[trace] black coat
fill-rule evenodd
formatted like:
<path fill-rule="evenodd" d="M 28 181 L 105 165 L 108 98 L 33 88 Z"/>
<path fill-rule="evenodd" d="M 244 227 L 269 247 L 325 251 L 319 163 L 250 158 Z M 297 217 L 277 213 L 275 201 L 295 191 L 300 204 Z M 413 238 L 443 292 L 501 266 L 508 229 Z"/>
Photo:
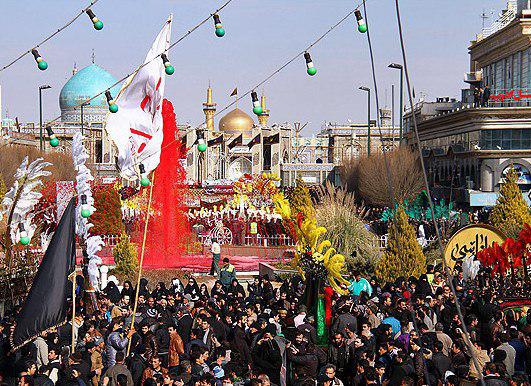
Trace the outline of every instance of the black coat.
<path fill-rule="evenodd" d="M 192 328 L 193 323 L 193 319 L 190 314 L 184 314 L 177 322 L 177 331 L 183 340 L 185 344 L 189 343 L 190 339 L 190 335 Z"/>
<path fill-rule="evenodd" d="M 452 368 L 452 362 L 450 358 L 449 358 L 441 352 L 435 352 L 432 356 L 432 362 L 434 369 L 434 374 L 438 380 L 444 380 L 444 376 L 446 372 Z"/>
<path fill-rule="evenodd" d="M 232 329 L 232 336 L 230 340 L 231 349 L 239 353 L 241 360 L 243 364 L 247 365 L 251 362 L 252 358 L 251 357 L 251 353 L 245 331 L 241 327 L 237 326 Z"/>
<path fill-rule="evenodd" d="M 306 344 L 304 343 L 300 345 L 293 344 L 291 348 L 287 348 L 287 356 L 291 363 L 294 370 L 299 374 L 304 374 L 313 378 L 317 377 L 317 373 L 319 365 L 319 359 L 315 351 L 316 350 L 309 350 Z"/>
<path fill-rule="evenodd" d="M 263 341 L 259 344 L 255 345 L 252 352 L 253 364 L 254 370 L 259 373 L 262 372 L 270 377 L 271 383 L 280 384 L 280 372 L 282 364 L 282 357 L 277 343 L 273 339 L 268 341 Z"/>

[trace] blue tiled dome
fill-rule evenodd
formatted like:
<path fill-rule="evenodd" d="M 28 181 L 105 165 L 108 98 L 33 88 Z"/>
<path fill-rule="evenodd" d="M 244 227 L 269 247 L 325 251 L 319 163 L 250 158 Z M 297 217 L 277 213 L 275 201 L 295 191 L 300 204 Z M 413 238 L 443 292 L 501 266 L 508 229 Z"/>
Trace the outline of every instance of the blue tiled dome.
<path fill-rule="evenodd" d="M 84 101 L 105 90 L 116 82 L 116 79 L 109 73 L 97 65 L 93 64 L 80 70 L 68 80 L 61 90 L 59 100 L 61 112 L 80 105 Z M 102 94 L 90 102 L 90 106 L 95 107 L 107 107 L 106 96 Z M 115 98 L 121 87 L 119 83 L 111 89 L 111 93 Z"/>

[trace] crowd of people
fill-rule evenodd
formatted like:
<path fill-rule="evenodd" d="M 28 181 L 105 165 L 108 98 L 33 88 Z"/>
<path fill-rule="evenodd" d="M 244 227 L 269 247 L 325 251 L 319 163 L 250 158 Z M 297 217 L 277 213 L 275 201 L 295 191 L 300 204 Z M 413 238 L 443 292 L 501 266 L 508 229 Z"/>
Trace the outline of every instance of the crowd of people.
<path fill-rule="evenodd" d="M 339 386 L 390 385 L 478 385 L 482 377 L 486 386 L 527 385 L 531 368 L 531 311 L 509 309 L 503 312 L 489 276 L 481 273 L 476 282 L 465 282 L 460 273 L 453 280 L 458 302 L 442 274 L 429 267 L 428 273 L 418 278 L 400 278 L 394 283 L 380 284 L 375 277 L 369 280 L 373 294 L 333 296 L 325 338 L 317 334 L 315 313 L 304 304 L 305 284 L 301 277 L 296 276 L 277 283 L 265 276 L 241 283 L 227 260 L 219 270 L 220 278 L 211 287 L 198 283 L 192 275 L 185 284 L 175 278 L 168 287 L 162 281 L 151 286 L 146 279 L 141 279 L 134 325 L 131 329 L 136 289 L 128 280 L 120 287 L 111 281 L 97 296 L 97 305 L 84 302 L 81 292 L 75 320 L 42 334 L 9 356 L 9 339 L 17 309 L 0 322 L 0 385 L 136 386 L 191 385 L 209 386 L 252 385 Z M 464 320 L 463 326 L 457 308 L 459 303 Z M 72 327 L 74 331 L 75 349 L 72 353 Z M 359 273 L 352 271 L 352 277 L 360 279 Z"/>

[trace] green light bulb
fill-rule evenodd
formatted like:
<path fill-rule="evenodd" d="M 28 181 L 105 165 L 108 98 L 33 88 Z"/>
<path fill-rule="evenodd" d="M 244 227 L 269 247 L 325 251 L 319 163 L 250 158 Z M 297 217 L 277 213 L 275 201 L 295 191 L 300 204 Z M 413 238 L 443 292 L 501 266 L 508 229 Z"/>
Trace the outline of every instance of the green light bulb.
<path fill-rule="evenodd" d="M 261 106 L 256 106 L 253 108 L 253 112 L 257 115 L 259 115 L 263 113 L 263 110 Z"/>
<path fill-rule="evenodd" d="M 198 143 L 197 149 L 198 147 L 198 151 L 203 152 L 205 152 L 207 149 L 207 144 L 205 143 L 200 143 L 199 145 Z"/>
<path fill-rule="evenodd" d="M 367 32 L 367 26 L 366 24 L 362 24 L 358 26 L 358 30 L 360 33 L 364 33 Z"/>
<path fill-rule="evenodd" d="M 223 37 L 225 35 L 225 31 L 224 28 L 219 27 L 221 28 L 216 28 L 215 33 L 217 37 Z"/>
<path fill-rule="evenodd" d="M 104 25 L 102 21 L 98 20 L 97 22 L 93 23 L 94 24 L 94 28 L 97 30 L 102 30 Z"/>
<path fill-rule="evenodd" d="M 168 65 L 167 67 L 166 65 L 165 71 L 167 75 L 172 75 L 175 71 L 174 67 L 172 65 Z"/>
<path fill-rule="evenodd" d="M 42 71 L 46 70 L 48 67 L 48 65 L 46 61 L 42 60 L 43 61 L 38 62 L 38 68 Z"/>
<path fill-rule="evenodd" d="M 317 71 L 315 67 L 311 67 L 307 69 L 307 71 L 308 75 L 312 76 L 316 74 Z"/>
<path fill-rule="evenodd" d="M 20 243 L 23 245 L 28 245 L 30 242 L 30 238 L 27 236 L 23 236 L 25 237 L 20 237 Z"/>
<path fill-rule="evenodd" d="M 49 142 L 52 147 L 57 147 L 59 145 L 59 141 L 58 138 L 54 137 L 55 138 L 51 138 Z"/>
<path fill-rule="evenodd" d="M 151 183 L 149 179 L 145 176 L 142 177 L 140 182 L 141 186 L 146 187 L 150 185 Z"/>
<path fill-rule="evenodd" d="M 109 105 L 109 111 L 112 113 L 116 113 L 118 110 L 118 105 L 117 105 L 114 103 Z"/>
<path fill-rule="evenodd" d="M 88 218 L 91 214 L 90 210 L 86 208 L 83 208 L 81 211 L 81 216 L 84 218 Z"/>

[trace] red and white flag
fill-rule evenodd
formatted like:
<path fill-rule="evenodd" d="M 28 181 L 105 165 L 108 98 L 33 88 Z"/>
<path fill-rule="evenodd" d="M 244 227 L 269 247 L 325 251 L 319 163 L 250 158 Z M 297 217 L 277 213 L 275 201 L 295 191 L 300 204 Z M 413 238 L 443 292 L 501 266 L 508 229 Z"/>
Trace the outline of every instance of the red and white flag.
<path fill-rule="evenodd" d="M 109 136 L 118 149 L 118 166 L 121 176 L 129 181 L 139 179 L 139 165 L 143 163 L 146 173 L 150 173 L 158 166 L 160 159 L 161 146 L 163 139 L 162 103 L 164 98 L 165 78 L 165 67 L 160 56 L 168 50 L 170 43 L 171 33 L 172 15 L 170 15 L 154 42 L 145 59 L 145 65 L 129 77 L 123 84 L 121 90 L 115 100 L 119 108 L 118 112 L 108 114 L 105 128 Z"/>

